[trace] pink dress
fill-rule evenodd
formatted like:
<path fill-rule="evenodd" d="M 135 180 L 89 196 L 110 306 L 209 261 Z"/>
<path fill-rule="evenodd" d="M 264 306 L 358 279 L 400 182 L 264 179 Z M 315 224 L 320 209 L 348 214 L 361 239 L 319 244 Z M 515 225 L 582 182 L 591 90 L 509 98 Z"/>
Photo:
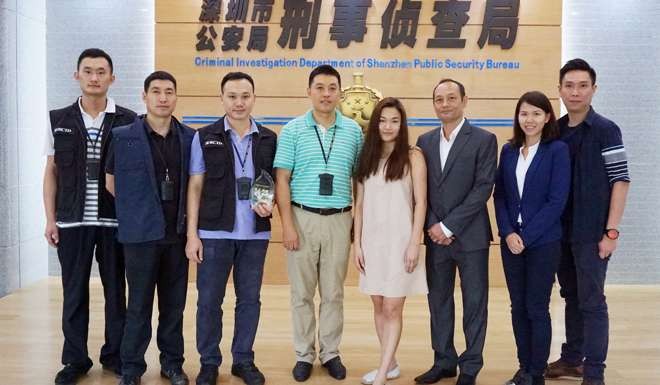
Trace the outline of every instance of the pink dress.
<path fill-rule="evenodd" d="M 361 241 L 365 264 L 365 274 L 360 274 L 359 285 L 361 292 L 370 295 L 378 295 L 388 297 L 403 297 L 415 294 L 428 294 L 424 260 L 421 256 L 418 264 L 412 273 L 406 273 L 405 268 L 405 253 L 411 237 L 413 221 L 413 193 L 412 178 L 408 172 L 399 180 L 386 182 L 384 171 L 384 158 L 380 163 L 378 172 L 363 181 L 364 189 L 362 234 Z"/>

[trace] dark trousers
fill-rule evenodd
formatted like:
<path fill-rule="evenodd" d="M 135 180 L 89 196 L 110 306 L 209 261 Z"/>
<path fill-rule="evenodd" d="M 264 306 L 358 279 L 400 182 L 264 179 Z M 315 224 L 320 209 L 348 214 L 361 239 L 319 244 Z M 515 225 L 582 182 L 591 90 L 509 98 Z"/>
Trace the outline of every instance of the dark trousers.
<path fill-rule="evenodd" d="M 520 366 L 533 376 L 542 376 L 547 365 L 550 349 L 552 333 L 549 306 L 553 283 L 558 267 L 561 251 L 561 245 L 560 240 L 524 250 L 521 254 L 513 255 L 504 241 L 501 245 L 501 249 L 505 276 L 511 302 L 512 323 L 517 349 L 517 353 Z"/>
<path fill-rule="evenodd" d="M 203 239 L 203 262 L 198 265 L 197 276 L 198 301 L 197 312 L 197 346 L 201 364 L 218 366 L 223 362 L 219 346 L 222 334 L 222 305 L 229 276 L 233 266 L 233 280 L 236 297 L 234 332 L 231 349 L 234 364 L 254 361 L 253 347 L 260 316 L 260 292 L 263 275 L 265 257 L 268 245 L 268 240 Z"/>
<path fill-rule="evenodd" d="M 488 249 L 466 252 L 457 250 L 454 246 L 441 246 L 433 244 L 427 245 L 426 264 L 427 279 L 429 290 L 428 298 L 431 320 L 431 337 L 434 354 L 434 365 L 446 369 L 454 369 L 458 365 L 462 373 L 476 376 L 483 366 L 483 350 L 485 342 L 487 322 L 488 284 Z M 463 306 L 463 329 L 466 341 L 466 350 L 458 357 L 454 344 L 454 326 L 455 318 L 454 291 L 456 267 L 460 275 Z"/>
<path fill-rule="evenodd" d="M 562 247 L 562 255 L 557 275 L 560 286 L 560 294 L 565 300 L 565 319 L 566 341 L 562 346 L 561 359 L 570 364 L 576 365 L 584 364 L 584 378 L 597 379 L 603 379 L 608 346 L 609 328 L 609 321 L 607 305 L 604 290 L 606 275 L 609 258 L 601 259 L 598 254 L 598 243 L 592 243 L 583 244 L 577 243 L 573 244 L 565 243 Z"/>
<path fill-rule="evenodd" d="M 64 338 L 62 361 L 64 365 L 70 364 L 88 368 L 92 366 L 87 347 L 89 316 L 89 280 L 93 257 L 96 255 L 105 298 L 105 342 L 100 351 L 100 363 L 117 367 L 120 363 L 120 346 L 122 338 L 126 313 L 126 306 L 123 251 L 116 240 L 116 228 L 97 226 L 81 226 L 72 228 L 59 228 L 60 241 L 57 250 L 62 272 L 63 300 L 62 327 Z"/>
<path fill-rule="evenodd" d="M 140 376 L 147 370 L 144 356 L 152 336 L 152 312 L 155 288 L 158 293 L 158 313 L 157 344 L 160 351 L 160 366 L 164 370 L 180 369 L 184 361 L 183 322 L 183 314 L 186 299 L 188 270 L 188 260 L 185 255 L 185 240 L 170 244 L 128 244 L 124 246 L 126 258 L 126 275 L 128 283 L 128 305 L 125 330 L 121 348 L 121 356 L 123 364 L 122 374 L 132 376 Z"/>

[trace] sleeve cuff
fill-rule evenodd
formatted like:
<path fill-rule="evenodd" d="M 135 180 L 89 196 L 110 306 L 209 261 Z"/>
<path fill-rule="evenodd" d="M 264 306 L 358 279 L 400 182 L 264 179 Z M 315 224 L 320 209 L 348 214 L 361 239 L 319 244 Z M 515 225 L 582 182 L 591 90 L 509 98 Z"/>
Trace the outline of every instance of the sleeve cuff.
<path fill-rule="evenodd" d="M 439 223 L 443 232 L 447 238 L 449 238 L 453 236 L 453 232 L 446 227 L 446 226 L 441 222 Z"/>

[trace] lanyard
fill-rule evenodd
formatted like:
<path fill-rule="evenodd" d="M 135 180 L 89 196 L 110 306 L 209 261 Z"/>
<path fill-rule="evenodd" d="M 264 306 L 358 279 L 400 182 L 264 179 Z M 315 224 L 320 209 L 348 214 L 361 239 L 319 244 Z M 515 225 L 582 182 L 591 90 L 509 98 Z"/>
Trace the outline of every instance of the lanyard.
<path fill-rule="evenodd" d="M 165 169 L 165 181 L 170 181 L 169 172 L 169 167 L 167 163 L 166 159 L 161 148 L 162 147 L 166 145 L 166 137 L 163 137 L 163 139 L 159 140 L 155 143 L 154 144 L 154 148 L 155 148 L 159 158 L 161 162 Z M 168 133 L 168 135 L 170 134 L 172 133 Z"/>
<path fill-rule="evenodd" d="M 240 154 L 236 145 L 232 140 L 232 145 L 235 151 L 235 153 L 238 158 L 240 165 L 241 165 L 242 175 L 245 175 L 245 165 L 247 161 L 248 153 L 251 146 L 252 141 L 252 137 L 250 134 L 248 144 L 246 147 L 245 152 L 243 158 L 241 158 Z"/>
<path fill-rule="evenodd" d="M 326 155 L 323 144 L 321 139 L 317 128 L 316 125 L 314 126 L 316 135 L 321 149 L 326 167 L 327 167 L 330 157 L 331 152 L 334 144 L 336 133 L 336 127 L 333 133 L 333 134 L 327 156 L 326 158 Z"/>
<path fill-rule="evenodd" d="M 91 145 L 92 150 L 95 151 L 101 137 L 102 137 L 103 133 L 104 123 L 102 123 L 100 128 L 98 129 L 99 131 L 94 141 L 92 141 L 89 131 L 87 127 L 85 127 L 85 133 L 88 141 Z M 89 127 L 92 128 L 96 128 L 94 127 Z"/>

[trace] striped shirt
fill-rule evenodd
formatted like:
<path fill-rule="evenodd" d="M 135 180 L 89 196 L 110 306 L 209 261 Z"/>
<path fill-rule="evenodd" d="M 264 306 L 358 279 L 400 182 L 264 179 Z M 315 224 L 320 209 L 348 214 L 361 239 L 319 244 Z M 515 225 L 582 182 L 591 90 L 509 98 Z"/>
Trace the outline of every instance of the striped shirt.
<path fill-rule="evenodd" d="M 86 179 L 86 188 L 83 218 L 82 222 L 56 222 L 58 228 L 67 228 L 83 226 L 96 226 L 117 227 L 117 223 L 116 219 L 108 218 L 99 218 L 98 213 L 98 181 Z M 100 137 L 101 130 L 106 113 L 115 113 L 116 107 L 114 100 L 108 97 L 105 111 L 101 112 L 94 118 L 82 109 L 81 98 L 77 99 L 87 133 L 87 160 L 96 160 L 100 162 L 102 137 Z M 54 140 L 50 126 L 48 131 L 49 135 L 46 150 L 46 155 L 54 155 Z M 104 177 L 103 170 L 99 170 L 99 177 Z M 111 128 L 107 127 L 103 131 Z"/>
<path fill-rule="evenodd" d="M 273 167 L 291 170 L 290 188 L 292 201 L 315 208 L 342 208 L 352 204 L 352 179 L 363 142 L 362 128 L 354 121 L 345 117 L 336 111 L 335 124 L 323 135 L 320 129 L 316 130 L 317 126 L 310 109 L 305 115 L 295 118 L 283 127 L 279 136 L 277 149 Z M 333 175 L 333 188 L 332 195 L 325 196 L 319 195 L 320 183 L 319 175 L 325 173 Z M 320 143 L 323 143 L 323 150 L 328 161 L 326 165 Z"/>

